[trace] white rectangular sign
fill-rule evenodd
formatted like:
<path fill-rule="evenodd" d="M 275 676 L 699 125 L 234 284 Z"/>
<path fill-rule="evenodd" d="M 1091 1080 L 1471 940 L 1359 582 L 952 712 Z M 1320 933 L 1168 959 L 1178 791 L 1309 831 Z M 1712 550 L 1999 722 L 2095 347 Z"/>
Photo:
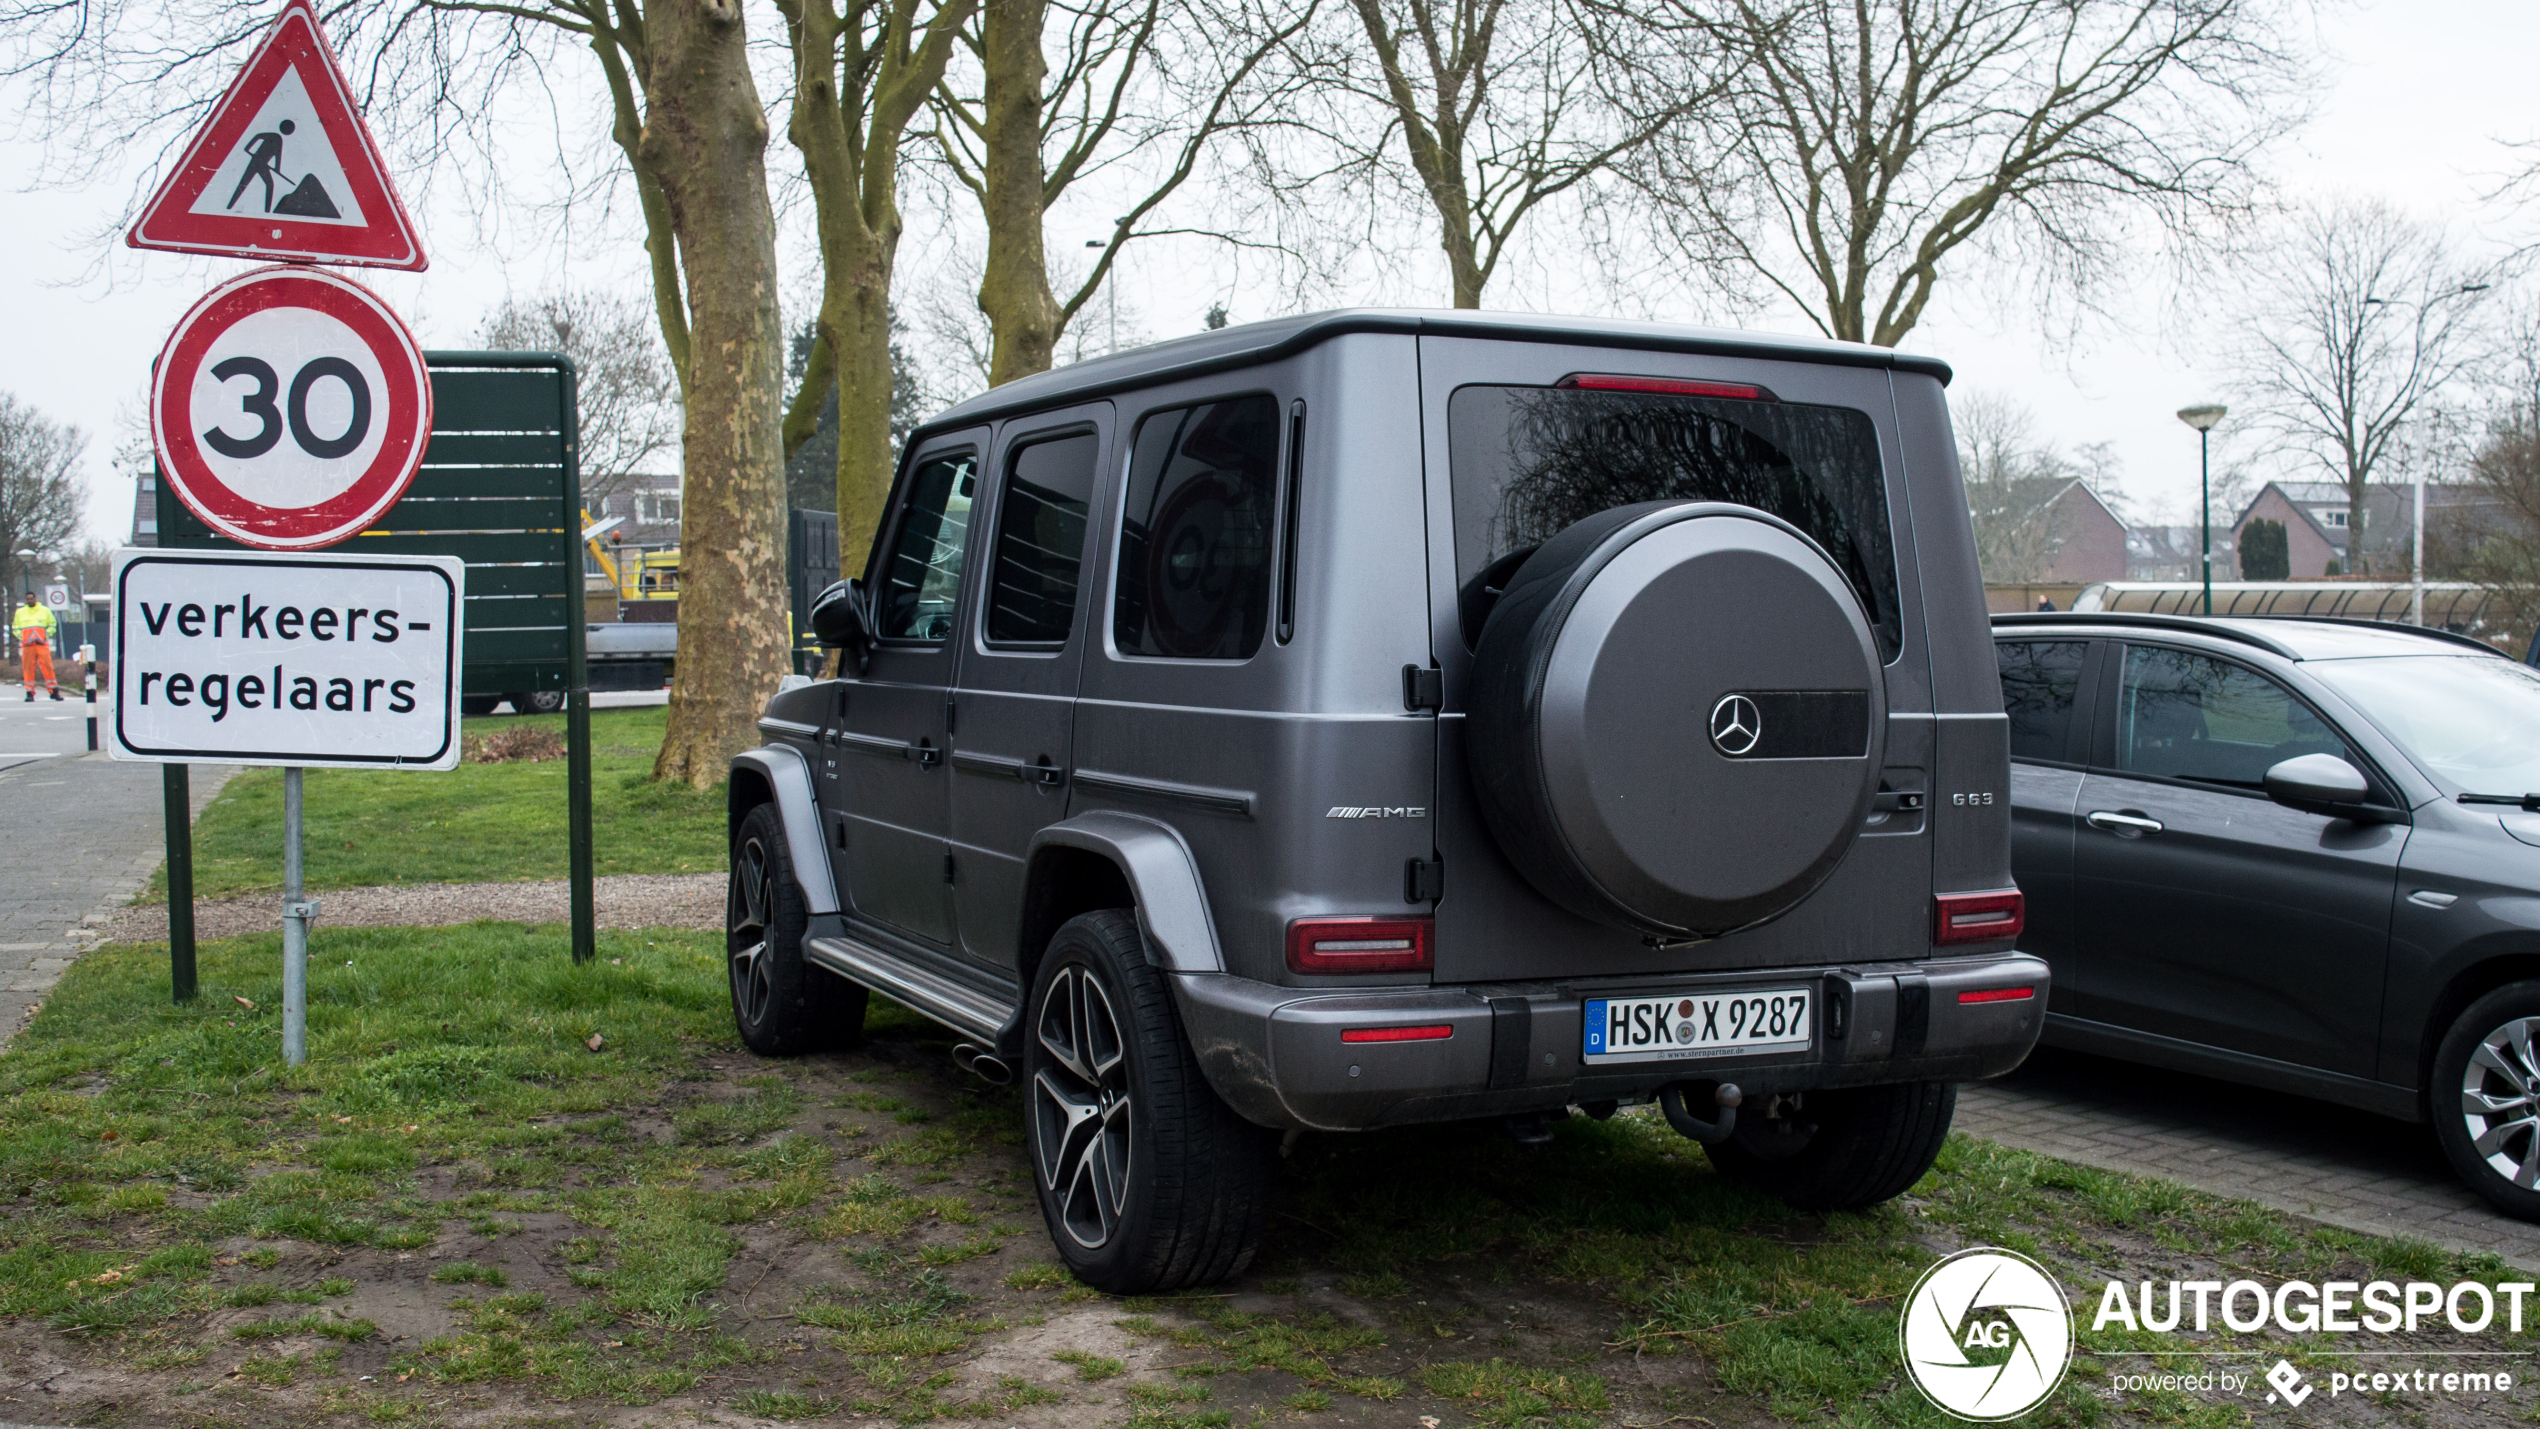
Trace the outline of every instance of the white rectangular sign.
<path fill-rule="evenodd" d="M 454 556 L 372 556 L 126 549 L 116 553 L 111 669 L 114 721 L 110 757 L 138 761 L 450 769 L 459 761 L 459 689 L 464 563 Z"/>

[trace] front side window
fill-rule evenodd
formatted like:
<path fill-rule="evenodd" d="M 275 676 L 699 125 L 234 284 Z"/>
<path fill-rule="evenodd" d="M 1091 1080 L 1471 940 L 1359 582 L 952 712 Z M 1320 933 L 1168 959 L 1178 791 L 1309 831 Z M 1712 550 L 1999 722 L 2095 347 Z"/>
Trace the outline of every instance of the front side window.
<path fill-rule="evenodd" d="M 987 637 L 993 643 L 1051 645 L 1065 642 L 1072 626 L 1099 447 L 1095 434 L 1083 433 L 1021 446 L 1009 457 L 989 593 Z"/>
<path fill-rule="evenodd" d="M 2360 765 L 2333 729 L 2281 685 L 2243 666 L 2195 653 L 2138 645 L 2127 650 L 2118 713 L 2117 766 L 2126 772 L 2250 790 L 2262 789 L 2265 772 L 2277 762 L 2303 755 L 2326 752 Z"/>
<path fill-rule="evenodd" d="M 2088 646 L 2082 641 L 2000 641 L 1996 645 L 2003 699 L 2009 725 L 2011 754 L 2013 758 L 2058 761 L 2066 759 L 2074 705 Z"/>
<path fill-rule="evenodd" d="M 975 487 L 975 455 L 966 452 L 925 459 L 912 479 L 909 496 L 887 560 L 883 564 L 874 603 L 879 638 L 939 642 L 948 636 L 952 626 Z"/>
<path fill-rule="evenodd" d="M 1113 626 L 1114 645 L 1122 656 L 1246 660 L 1259 649 L 1270 611 L 1273 529 L 1276 507 L 1279 412 L 1274 397 L 1252 395 L 1146 415 L 1139 424 L 1133 447 L 1119 547 Z"/>
<path fill-rule="evenodd" d="M 1662 500 L 1728 502 L 1759 509 L 1792 524 L 1823 547 L 1861 600 L 1885 661 L 1900 652 L 1902 624 L 1885 484 L 1875 426 L 1865 412 L 1847 408 L 1752 400 L 1565 388 L 1468 386 L 1449 399 L 1449 439 L 1460 602 L 1468 613 L 1488 608 L 1472 597 L 1476 587 L 1513 577 L 1512 562 L 1580 519 L 1627 504 Z M 1477 619 L 1464 632 L 1468 645 L 1479 642 Z"/>

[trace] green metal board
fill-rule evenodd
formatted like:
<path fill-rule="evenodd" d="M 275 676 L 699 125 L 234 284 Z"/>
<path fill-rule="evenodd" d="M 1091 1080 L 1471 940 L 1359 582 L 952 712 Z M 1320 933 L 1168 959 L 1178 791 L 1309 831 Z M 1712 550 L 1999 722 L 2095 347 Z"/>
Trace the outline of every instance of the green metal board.
<path fill-rule="evenodd" d="M 583 582 L 575 375 L 569 360 L 552 354 L 426 352 L 434 399 L 434 426 L 422 465 L 405 495 L 366 532 L 329 549 L 336 553 L 455 555 L 467 564 L 463 694 L 492 696 L 583 687 L 579 603 Z M 159 545 L 187 549 L 244 549 L 207 529 L 163 480 L 157 483 Z"/>

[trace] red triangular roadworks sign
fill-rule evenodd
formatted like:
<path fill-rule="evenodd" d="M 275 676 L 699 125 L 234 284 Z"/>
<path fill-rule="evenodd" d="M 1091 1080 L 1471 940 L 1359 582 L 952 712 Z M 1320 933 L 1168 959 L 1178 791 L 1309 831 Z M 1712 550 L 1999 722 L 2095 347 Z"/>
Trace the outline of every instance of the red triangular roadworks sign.
<path fill-rule="evenodd" d="M 289 1 L 126 238 L 135 248 L 423 270 L 428 260 L 320 27 L 311 0 Z"/>

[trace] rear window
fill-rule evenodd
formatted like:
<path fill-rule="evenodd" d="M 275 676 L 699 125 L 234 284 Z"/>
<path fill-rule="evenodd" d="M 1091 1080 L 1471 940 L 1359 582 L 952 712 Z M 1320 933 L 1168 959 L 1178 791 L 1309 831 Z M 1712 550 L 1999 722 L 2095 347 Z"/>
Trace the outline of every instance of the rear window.
<path fill-rule="evenodd" d="M 1823 546 L 1859 596 L 1886 661 L 1901 650 L 1900 606 L 1885 488 L 1874 424 L 1855 409 L 1764 401 L 1555 388 L 1467 386 L 1449 399 L 1449 432 L 1458 579 L 1468 647 L 1478 642 L 1481 612 L 1532 549 L 1578 520 L 1615 507 L 1660 499 L 1729 502 L 1756 508 L 1789 522 Z"/>

